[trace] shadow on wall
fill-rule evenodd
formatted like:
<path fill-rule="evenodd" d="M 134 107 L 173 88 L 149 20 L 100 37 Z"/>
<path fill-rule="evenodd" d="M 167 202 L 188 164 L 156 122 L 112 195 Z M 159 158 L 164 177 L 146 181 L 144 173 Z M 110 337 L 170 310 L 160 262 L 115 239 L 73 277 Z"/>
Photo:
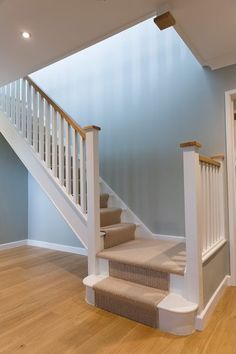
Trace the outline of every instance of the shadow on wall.
<path fill-rule="evenodd" d="M 148 227 L 155 233 L 180 236 L 184 236 L 184 206 L 182 153 L 178 146 L 181 141 L 196 139 L 201 142 L 207 155 L 225 151 L 224 91 L 236 87 L 236 66 L 214 71 L 203 69 L 173 28 L 160 32 L 151 19 L 33 74 L 33 79 L 61 106 L 82 125 L 95 124 L 103 127 L 100 138 L 101 162 L 101 176 Z"/>

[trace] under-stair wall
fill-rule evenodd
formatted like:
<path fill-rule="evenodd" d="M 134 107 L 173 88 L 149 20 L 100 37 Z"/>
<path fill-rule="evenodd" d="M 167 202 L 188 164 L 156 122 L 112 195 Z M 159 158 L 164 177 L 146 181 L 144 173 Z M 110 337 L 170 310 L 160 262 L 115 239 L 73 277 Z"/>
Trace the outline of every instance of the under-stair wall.
<path fill-rule="evenodd" d="M 26 239 L 28 235 L 28 198 L 27 200 L 28 173 L 25 167 L 15 153 L 1 134 L 0 135 L 0 244 L 15 242 Z"/>
<path fill-rule="evenodd" d="M 48 243 L 53 244 L 72 247 L 76 247 L 77 250 L 84 247 L 71 229 L 48 197 L 33 177 L 29 173 L 28 178 L 28 238 L 31 240 L 36 241 L 36 244 Z"/>

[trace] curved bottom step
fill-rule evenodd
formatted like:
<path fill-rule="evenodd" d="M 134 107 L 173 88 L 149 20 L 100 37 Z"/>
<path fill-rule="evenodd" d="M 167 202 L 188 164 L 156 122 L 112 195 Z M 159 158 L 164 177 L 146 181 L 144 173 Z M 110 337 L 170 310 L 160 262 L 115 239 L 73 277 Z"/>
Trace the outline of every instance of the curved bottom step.
<path fill-rule="evenodd" d="M 158 327 L 159 320 L 158 319 L 158 310 L 157 306 L 164 298 L 167 294 L 166 291 L 157 289 L 134 283 L 121 279 L 110 277 L 108 277 L 93 286 L 95 293 L 95 305 L 98 307 L 108 311 L 125 317 L 152 327 Z"/>

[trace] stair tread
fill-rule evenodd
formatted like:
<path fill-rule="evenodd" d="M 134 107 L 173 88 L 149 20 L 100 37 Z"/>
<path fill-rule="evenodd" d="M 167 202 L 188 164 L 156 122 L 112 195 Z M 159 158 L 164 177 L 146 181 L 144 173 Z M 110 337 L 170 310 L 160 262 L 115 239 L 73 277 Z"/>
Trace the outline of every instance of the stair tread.
<path fill-rule="evenodd" d="M 96 291 L 100 291 L 111 294 L 114 296 L 117 296 L 130 301 L 130 302 L 134 302 L 142 304 L 147 306 L 156 307 L 158 303 L 164 299 L 168 293 L 167 291 L 158 289 L 135 283 L 126 280 L 115 278 L 110 276 L 103 280 L 97 283 L 93 286 Z"/>
<path fill-rule="evenodd" d="M 104 208 L 100 208 L 100 212 L 103 213 L 109 212 L 122 211 L 122 209 L 117 207 L 108 207 Z"/>
<path fill-rule="evenodd" d="M 114 224 L 106 226 L 101 227 L 102 232 L 103 231 L 115 229 L 120 230 L 118 229 L 122 230 L 124 229 L 133 227 L 136 228 L 136 225 L 132 223 L 120 223 L 118 224 Z"/>
<path fill-rule="evenodd" d="M 101 258 L 126 264 L 134 265 L 139 267 L 181 275 L 184 275 L 186 260 L 185 242 L 167 241 L 152 239 L 142 239 L 140 238 L 109 248 L 102 250 L 96 255 Z"/>

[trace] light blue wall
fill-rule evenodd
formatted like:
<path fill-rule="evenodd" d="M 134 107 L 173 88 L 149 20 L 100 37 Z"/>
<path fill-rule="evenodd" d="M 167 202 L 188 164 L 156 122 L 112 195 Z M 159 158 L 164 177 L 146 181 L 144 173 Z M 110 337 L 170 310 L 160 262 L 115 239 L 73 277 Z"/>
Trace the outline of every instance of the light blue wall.
<path fill-rule="evenodd" d="M 30 239 L 47 242 L 77 247 L 83 247 L 76 236 L 71 230 L 59 212 L 47 196 L 43 191 L 39 185 L 29 173 L 28 180 L 28 238 Z"/>
<path fill-rule="evenodd" d="M 173 29 L 160 32 L 151 20 L 145 22 L 36 73 L 33 77 L 45 91 L 83 126 L 91 123 L 101 126 L 101 175 L 105 180 L 154 233 L 174 235 L 184 235 L 184 206 L 182 154 L 178 144 L 182 141 L 196 139 L 202 143 L 207 154 L 224 153 L 225 147 L 224 91 L 236 87 L 236 66 L 212 72 L 211 70 L 202 68 Z"/>
<path fill-rule="evenodd" d="M 28 173 L 24 166 L 1 134 L 0 135 L 0 244 L 8 243 L 25 239 L 27 239 L 28 231 L 28 202 L 27 193 Z"/>

